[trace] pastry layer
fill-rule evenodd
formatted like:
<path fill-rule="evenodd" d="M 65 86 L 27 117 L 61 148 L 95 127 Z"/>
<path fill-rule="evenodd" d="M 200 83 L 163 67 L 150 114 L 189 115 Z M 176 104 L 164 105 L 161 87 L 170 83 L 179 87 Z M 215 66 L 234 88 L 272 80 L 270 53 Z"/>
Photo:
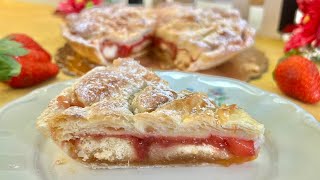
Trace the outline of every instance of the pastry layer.
<path fill-rule="evenodd" d="M 129 163 L 132 165 L 153 165 L 176 164 L 198 164 L 218 162 L 222 164 L 227 165 L 234 163 L 239 163 L 254 159 L 256 156 L 252 141 L 246 141 L 212 136 L 205 138 L 177 137 L 136 137 L 129 135 L 87 135 L 71 140 L 62 142 L 61 145 L 70 156 L 86 164 L 95 163 L 95 164 L 104 163 L 111 165 L 125 164 Z"/>

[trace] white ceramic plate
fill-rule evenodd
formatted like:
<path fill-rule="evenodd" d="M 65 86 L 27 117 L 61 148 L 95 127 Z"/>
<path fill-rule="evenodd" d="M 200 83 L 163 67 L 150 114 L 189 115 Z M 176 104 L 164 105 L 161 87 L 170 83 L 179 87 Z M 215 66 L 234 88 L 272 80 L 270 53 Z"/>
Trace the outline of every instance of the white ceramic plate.
<path fill-rule="evenodd" d="M 157 72 L 160 76 L 168 81 L 173 89 L 178 90 L 186 89 L 205 92 L 220 102 L 229 103 L 235 103 L 242 107 L 266 126 L 266 141 L 258 158 L 251 162 L 239 165 L 233 165 L 229 167 L 224 167 L 216 165 L 197 167 L 148 168 L 138 169 L 96 170 L 89 169 L 70 159 L 49 140 L 43 137 L 35 128 L 35 122 L 38 115 L 43 111 L 50 99 L 57 95 L 60 91 L 73 82 L 63 82 L 39 89 L 9 104 L 0 110 L 0 180 L 15 179 L 47 179 L 58 180 L 109 179 L 154 180 L 158 179 L 175 180 L 181 179 L 186 180 L 190 179 L 213 180 L 255 180 L 259 179 L 268 180 L 278 179 L 289 180 L 313 180 L 320 179 L 318 171 L 320 164 L 320 124 L 310 115 L 296 105 L 276 95 L 268 93 L 242 82 L 225 78 L 177 72 Z"/>

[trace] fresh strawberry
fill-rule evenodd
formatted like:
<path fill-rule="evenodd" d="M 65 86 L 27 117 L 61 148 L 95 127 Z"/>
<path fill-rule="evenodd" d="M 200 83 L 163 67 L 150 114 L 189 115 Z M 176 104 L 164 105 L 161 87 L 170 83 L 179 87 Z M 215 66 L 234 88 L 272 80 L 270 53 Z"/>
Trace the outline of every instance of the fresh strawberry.
<path fill-rule="evenodd" d="M 28 55 L 32 56 L 33 59 L 36 56 L 42 56 L 38 58 L 40 59 L 38 60 L 44 60 L 48 62 L 50 62 L 51 58 L 51 55 L 45 50 L 36 42 L 31 38 L 28 36 L 24 34 L 10 34 L 7 38 L 13 40 L 22 44 L 24 48 L 28 49 L 29 51 Z M 35 53 L 32 51 L 38 51 Z M 30 52 L 31 50 L 32 52 Z"/>
<path fill-rule="evenodd" d="M 307 59 L 301 56 L 295 55 L 287 58 L 280 62 L 277 66 L 274 72 L 274 78 L 279 88 L 287 95 L 300 100 L 307 103 L 317 103 L 320 99 L 320 76 L 319 71 L 314 63 Z"/>
<path fill-rule="evenodd" d="M 34 61 L 30 61 L 26 59 L 22 59 L 22 60 L 18 59 L 17 61 L 20 63 L 21 67 L 20 73 L 17 77 L 12 77 L 8 82 L 8 83 L 11 87 L 18 88 L 28 87 L 37 84 L 57 75 L 59 71 L 59 69 L 57 65 L 52 63 L 41 63 L 43 62 L 38 63 Z"/>
<path fill-rule="evenodd" d="M 32 49 L 28 49 L 28 54 L 27 54 L 23 56 L 16 56 L 15 58 L 16 60 L 21 59 L 19 60 L 26 59 L 27 59 L 31 61 L 39 62 L 43 62 L 50 63 L 51 61 L 51 56 L 46 53 L 47 52 Z"/>
<path fill-rule="evenodd" d="M 31 86 L 53 77 L 56 76 L 59 71 L 58 66 L 52 63 L 50 54 L 44 50 L 41 46 L 29 37 L 23 34 L 13 34 L 3 39 L 0 39 L 0 81 L 4 81 L 8 83 L 11 87 L 17 88 L 21 88 Z"/>

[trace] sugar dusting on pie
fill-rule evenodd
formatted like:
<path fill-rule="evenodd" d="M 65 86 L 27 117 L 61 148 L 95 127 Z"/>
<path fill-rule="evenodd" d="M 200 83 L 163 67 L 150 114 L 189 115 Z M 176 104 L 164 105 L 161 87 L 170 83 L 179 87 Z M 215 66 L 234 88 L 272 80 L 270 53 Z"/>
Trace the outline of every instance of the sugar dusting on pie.
<path fill-rule="evenodd" d="M 132 7 L 119 4 L 107 6 L 96 7 L 85 10 L 78 14 L 72 14 L 66 17 L 66 24 L 63 28 L 63 35 L 75 51 L 81 55 L 88 58 L 98 64 L 108 64 L 112 60 L 118 57 L 137 56 L 145 53 L 145 49 L 152 43 L 152 35 L 154 31 L 156 21 L 156 17 L 153 12 L 149 9 L 141 7 Z"/>
<path fill-rule="evenodd" d="M 168 84 L 153 72 L 145 68 L 133 59 L 120 59 L 113 60 L 113 65 L 102 67 L 96 67 L 74 83 L 71 87 L 66 88 L 56 97 L 52 100 L 38 119 L 37 126 L 43 133 L 47 135 L 72 158 L 93 168 L 100 168 L 131 167 L 191 164 L 216 163 L 227 165 L 234 163 L 240 163 L 255 159 L 264 140 L 264 126 L 256 121 L 243 110 L 236 105 L 226 105 L 218 106 L 205 94 L 196 92 L 182 91 L 178 92 L 171 89 Z"/>
<path fill-rule="evenodd" d="M 190 71 L 194 71 L 206 69 L 216 66 L 220 64 L 244 49 L 251 46 L 254 42 L 253 40 L 254 30 L 248 26 L 245 20 L 241 19 L 239 12 L 235 10 L 225 10 L 217 8 L 195 8 L 190 6 L 186 6 L 178 4 L 166 4 L 156 9 L 158 16 L 158 23 L 155 35 L 158 53 L 167 54 L 167 58 L 179 69 Z"/>
<path fill-rule="evenodd" d="M 119 57 L 138 57 L 148 52 L 156 54 L 160 59 L 168 63 L 169 65 L 181 70 L 192 71 L 204 70 L 219 65 L 245 49 L 253 45 L 254 30 L 250 27 L 245 20 L 241 19 L 240 14 L 235 10 L 224 10 L 216 8 L 207 8 L 203 9 L 179 4 L 167 4 L 154 8 L 132 7 L 118 4 L 107 6 L 97 7 L 82 11 L 80 14 L 73 14 L 67 17 L 66 24 L 63 29 L 63 35 L 74 50 L 81 55 L 98 64 L 110 64 L 115 59 Z"/>

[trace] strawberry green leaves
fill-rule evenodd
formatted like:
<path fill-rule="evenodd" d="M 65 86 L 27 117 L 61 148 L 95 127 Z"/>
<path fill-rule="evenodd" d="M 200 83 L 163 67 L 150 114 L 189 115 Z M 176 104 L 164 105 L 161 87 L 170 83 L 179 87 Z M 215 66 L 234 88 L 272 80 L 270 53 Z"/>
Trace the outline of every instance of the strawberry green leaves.
<path fill-rule="evenodd" d="M 291 56 L 296 55 L 301 55 L 301 52 L 297 49 L 291 49 L 290 51 L 286 52 L 284 56 L 281 58 L 280 58 L 278 62 L 279 62 L 279 63 L 288 58 Z"/>
<path fill-rule="evenodd" d="M 14 76 L 16 76 L 20 73 L 21 67 L 21 65 L 12 57 L 17 56 L 22 56 L 27 54 L 28 52 L 29 51 L 24 48 L 23 49 L 23 45 L 17 42 L 13 41 L 8 38 L 2 38 L 4 39 L 0 39 L 0 81 L 5 81 L 9 79 Z"/>
<path fill-rule="evenodd" d="M 311 46 L 307 46 L 302 48 L 296 49 L 291 49 L 290 51 L 286 52 L 284 56 L 283 57 L 279 59 L 279 63 L 280 62 L 294 55 L 297 55 L 302 56 L 317 63 L 320 63 L 320 48 L 318 47 L 316 48 Z"/>
<path fill-rule="evenodd" d="M 2 38 L 4 39 L 0 39 L 0 53 L 1 55 L 14 56 L 22 56 L 27 54 L 28 52 L 29 51 L 25 49 L 22 44 L 15 41 L 11 40 L 8 38 Z"/>
<path fill-rule="evenodd" d="M 4 81 L 8 80 L 12 77 L 19 75 L 19 74 L 21 70 L 21 65 L 15 60 L 12 57 L 5 55 L 0 54 L 0 81 Z"/>

